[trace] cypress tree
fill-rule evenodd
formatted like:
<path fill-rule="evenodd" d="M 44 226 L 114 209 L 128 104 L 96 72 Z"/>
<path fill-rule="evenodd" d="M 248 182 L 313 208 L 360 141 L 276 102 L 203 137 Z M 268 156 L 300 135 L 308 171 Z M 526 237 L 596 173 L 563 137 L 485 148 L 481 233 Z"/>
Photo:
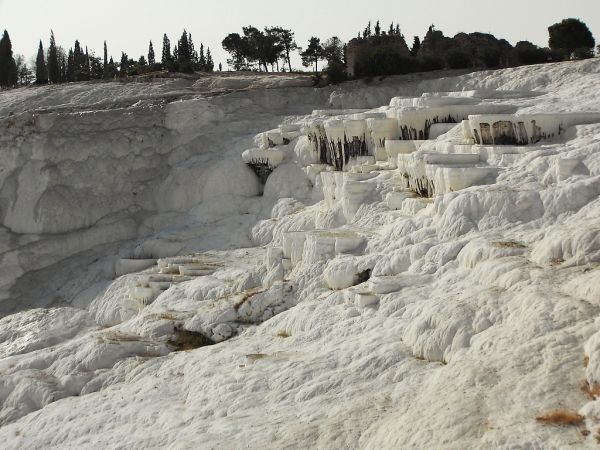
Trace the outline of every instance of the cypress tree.
<path fill-rule="evenodd" d="M 126 53 L 122 51 L 122 55 L 120 65 L 120 71 L 119 73 L 121 77 L 127 76 L 126 75 L 129 64 L 129 59 Z"/>
<path fill-rule="evenodd" d="M 114 78 L 117 74 L 117 72 L 115 64 L 113 60 L 112 55 L 107 66 L 104 68 L 103 73 L 103 78 L 107 79 Z"/>
<path fill-rule="evenodd" d="M 3 36 L 0 40 L 0 86 L 12 86 L 16 84 L 18 79 L 17 68 L 13 55 L 12 46 L 8 32 L 5 29 Z"/>
<path fill-rule="evenodd" d="M 417 56 L 421 46 L 420 39 L 418 36 L 414 36 L 414 39 L 412 47 L 410 51 L 411 56 L 415 57 Z"/>
<path fill-rule="evenodd" d="M 82 53 L 79 42 L 77 39 L 75 42 L 75 46 L 73 54 L 73 65 L 75 70 L 75 74 L 77 77 L 77 72 L 79 72 L 82 66 L 82 62 L 81 59 Z"/>
<path fill-rule="evenodd" d="M 60 73 L 57 49 L 53 32 L 51 29 L 50 46 L 48 52 L 48 77 L 50 83 L 56 83 L 60 81 Z"/>
<path fill-rule="evenodd" d="M 210 48 L 207 49 L 206 60 L 206 70 L 210 72 L 212 72 L 214 68 L 214 64 L 210 50 Z"/>
<path fill-rule="evenodd" d="M 83 79 L 85 80 L 89 80 L 90 78 L 90 59 L 87 46 L 86 47 L 85 53 L 83 61 L 84 62 L 83 69 Z"/>
<path fill-rule="evenodd" d="M 190 61 L 190 52 L 187 32 L 184 30 L 181 38 L 178 43 L 178 50 L 177 57 L 180 62 L 185 62 Z"/>
<path fill-rule="evenodd" d="M 67 59 L 67 63 L 66 78 L 68 82 L 72 82 L 76 81 L 75 74 L 75 61 L 73 49 L 71 48 L 69 51 Z"/>
<path fill-rule="evenodd" d="M 154 53 L 152 41 L 151 40 L 149 44 L 148 57 L 148 63 L 151 67 L 152 66 L 155 64 L 155 53 Z"/>
<path fill-rule="evenodd" d="M 188 42 L 190 57 L 190 59 L 192 63 L 193 69 L 195 70 L 199 69 L 198 59 L 198 55 L 196 51 L 192 40 L 192 36 L 190 32 L 188 35 Z"/>
<path fill-rule="evenodd" d="M 67 54 L 63 48 L 61 47 L 63 46 L 58 46 L 57 49 L 59 65 L 59 69 L 60 77 L 59 82 L 63 83 L 68 81 L 67 80 L 67 74 L 66 76 L 68 65 Z"/>
<path fill-rule="evenodd" d="M 92 79 L 101 79 L 103 76 L 103 67 L 101 63 L 101 61 L 99 57 L 95 57 L 93 51 L 92 54 L 89 58 L 90 62 L 89 78 Z"/>
<path fill-rule="evenodd" d="M 207 62 L 204 53 L 204 48 L 202 42 L 200 48 L 199 60 L 199 64 L 201 68 L 203 68 L 205 67 Z"/>
<path fill-rule="evenodd" d="M 162 57 L 161 61 L 162 63 L 163 69 L 167 69 L 168 65 L 171 60 L 171 56 L 170 41 L 167 36 L 168 35 L 164 34 L 163 39 Z"/>
<path fill-rule="evenodd" d="M 108 64 L 107 51 L 107 45 L 105 40 L 104 43 L 104 60 L 103 64 L 105 68 Z"/>
<path fill-rule="evenodd" d="M 41 40 L 40 41 L 38 52 L 36 60 L 36 84 L 44 84 L 48 83 L 48 80 L 46 64 L 43 47 Z"/>
<path fill-rule="evenodd" d="M 8 67 L 7 60 L 4 49 L 5 46 L 4 41 L 4 35 L 1 41 L 0 39 L 0 86 L 5 86 L 7 78 L 6 74 L 8 73 L 7 69 Z"/>

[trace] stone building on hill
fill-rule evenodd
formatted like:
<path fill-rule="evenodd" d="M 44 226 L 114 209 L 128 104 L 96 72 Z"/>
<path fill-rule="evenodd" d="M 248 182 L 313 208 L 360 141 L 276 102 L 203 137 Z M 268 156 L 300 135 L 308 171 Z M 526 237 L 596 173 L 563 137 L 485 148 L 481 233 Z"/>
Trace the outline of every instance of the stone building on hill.
<path fill-rule="evenodd" d="M 497 48 L 500 52 L 500 57 L 501 67 L 508 67 L 516 64 L 513 54 L 513 46 L 504 39 L 498 39 L 494 36 L 490 34 L 477 32 L 467 34 L 462 32 L 457 34 L 452 38 L 444 36 L 442 31 L 436 30 L 431 26 L 422 42 L 417 56 L 420 57 L 428 56 L 443 59 L 446 52 L 452 48 L 457 47 L 463 50 L 472 57 L 472 67 L 483 67 L 484 64 L 480 57 L 480 53 L 482 49 L 489 47 Z"/>
<path fill-rule="evenodd" d="M 453 48 L 459 48 L 471 56 L 471 67 L 486 67 L 481 57 L 481 51 L 486 48 L 495 48 L 500 51 L 500 67 L 509 67 L 517 64 L 511 44 L 503 39 L 498 39 L 490 34 L 477 32 L 471 33 L 459 33 L 452 38 L 445 36 L 442 31 L 436 30 L 432 24 L 422 42 L 416 56 L 420 59 L 427 57 L 443 61 L 447 52 Z M 364 65 L 369 59 L 373 52 L 382 47 L 387 47 L 396 53 L 404 57 L 412 56 L 403 35 L 392 35 L 379 35 L 362 38 L 354 38 L 347 44 L 346 56 L 347 70 L 350 78 L 355 77 L 357 65 Z"/>
<path fill-rule="evenodd" d="M 409 57 L 410 52 L 403 35 L 389 34 L 377 35 L 364 38 L 355 38 L 349 41 L 347 45 L 346 54 L 347 71 L 350 78 L 353 78 L 355 74 L 355 64 L 362 63 L 367 60 L 374 51 L 382 47 L 387 47 L 399 55 Z"/>

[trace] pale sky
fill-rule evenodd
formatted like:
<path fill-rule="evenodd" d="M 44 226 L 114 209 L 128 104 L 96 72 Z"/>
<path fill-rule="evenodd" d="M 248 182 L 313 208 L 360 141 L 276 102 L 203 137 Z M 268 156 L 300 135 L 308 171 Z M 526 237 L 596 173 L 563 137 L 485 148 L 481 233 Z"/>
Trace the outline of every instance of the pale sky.
<path fill-rule="evenodd" d="M 103 0 L 99 1 L 79 0 L 0 0 L 0 32 L 8 30 L 13 46 L 13 52 L 23 54 L 27 59 L 36 54 L 40 38 L 46 50 L 49 43 L 50 30 L 53 29 L 57 44 L 67 49 L 73 47 L 75 39 L 99 56 L 103 54 L 103 41 L 107 40 L 108 54 L 118 61 L 123 51 L 136 60 L 143 54 L 147 56 L 149 40 L 152 40 L 157 59 L 160 60 L 163 33 L 167 34 L 173 47 L 185 29 L 191 33 L 197 50 L 201 43 L 210 48 L 217 68 L 220 61 L 226 69 L 228 54 L 221 48 L 221 42 L 226 35 L 233 32 L 242 33 L 242 26 L 253 25 L 261 30 L 266 26 L 281 26 L 294 31 L 297 43 L 305 48 L 311 35 L 323 40 L 336 35 L 346 43 L 365 28 L 369 19 L 374 24 L 379 19 L 383 30 L 387 30 L 392 21 L 399 24 L 409 47 L 415 34 L 422 39 L 431 23 L 448 37 L 460 32 L 488 32 L 513 44 L 521 40 L 528 40 L 539 46 L 547 46 L 549 26 L 568 17 L 578 18 L 587 24 L 596 39 L 596 45 L 600 44 L 600 0 L 376 0 L 372 1 L 306 0 L 291 2 L 283 0 L 223 0 L 219 1 L 199 0 Z M 294 67 L 301 68 L 300 61 L 298 56 L 291 61 Z"/>

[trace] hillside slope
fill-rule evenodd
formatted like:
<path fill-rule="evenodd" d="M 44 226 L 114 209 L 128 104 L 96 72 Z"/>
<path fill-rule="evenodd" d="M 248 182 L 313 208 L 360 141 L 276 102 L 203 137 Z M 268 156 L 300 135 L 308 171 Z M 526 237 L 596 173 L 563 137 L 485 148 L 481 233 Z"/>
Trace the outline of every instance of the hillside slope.
<path fill-rule="evenodd" d="M 193 90 L 194 81 L 161 80 L 150 83 L 73 85 L 0 94 L 0 357 L 0 434 L 5 448 L 173 448 L 444 448 L 534 448 L 595 447 L 599 429 L 600 337 L 600 65 L 599 59 L 424 79 L 416 75 L 387 78 L 367 86 L 359 81 L 321 89 L 252 80 L 254 88 L 214 96 Z M 201 333 L 217 344 L 176 353 L 169 344 L 177 328 Z M 577 424 L 555 427 L 535 418 L 565 409 Z M 269 174 L 264 187 L 246 161 Z M 249 86 L 232 80 L 213 85 L 220 94 L 224 86 Z M 360 139 L 347 139 L 358 126 Z"/>

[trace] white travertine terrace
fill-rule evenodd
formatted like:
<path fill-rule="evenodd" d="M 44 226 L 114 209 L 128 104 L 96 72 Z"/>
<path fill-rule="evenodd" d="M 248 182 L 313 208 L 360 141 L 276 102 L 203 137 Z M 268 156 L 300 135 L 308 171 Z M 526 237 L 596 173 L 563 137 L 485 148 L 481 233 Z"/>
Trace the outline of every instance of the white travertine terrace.
<path fill-rule="evenodd" d="M 494 115 L 490 114 L 469 116 L 469 125 L 476 143 L 483 145 L 510 145 L 515 144 L 522 145 L 535 144 L 542 140 L 548 140 L 560 136 L 567 128 L 575 125 L 598 122 L 600 118 L 600 113 L 563 113 L 559 114 L 511 115 Z"/>
<path fill-rule="evenodd" d="M 452 76 L 392 77 L 368 86 L 359 81 L 326 88 L 279 88 L 191 98 L 184 79 L 157 79 L 150 83 L 79 83 L 3 91 L 0 95 L 0 415 L 2 450 L 50 448 L 220 448 L 229 444 L 253 449 L 300 448 L 352 449 L 445 448 L 595 448 L 600 421 L 600 309 L 600 125 L 599 58 Z M 186 330 L 217 344 L 175 353 L 171 341 Z M 575 426 L 552 426 L 535 419 L 561 409 L 582 421 Z M 264 185 L 246 163 L 263 161 Z M 402 126 L 418 139 L 400 139 Z"/>

